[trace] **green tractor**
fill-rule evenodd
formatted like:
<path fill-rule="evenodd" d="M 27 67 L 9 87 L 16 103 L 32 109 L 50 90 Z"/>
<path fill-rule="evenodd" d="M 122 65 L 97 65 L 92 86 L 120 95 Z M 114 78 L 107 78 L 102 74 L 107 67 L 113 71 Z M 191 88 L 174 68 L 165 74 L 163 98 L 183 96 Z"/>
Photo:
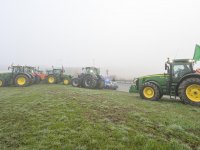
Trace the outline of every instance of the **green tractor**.
<path fill-rule="evenodd" d="M 30 74 L 26 73 L 24 73 L 24 69 L 23 66 L 10 66 L 12 67 L 7 68 L 12 70 L 12 72 L 8 73 L 1 73 L 0 76 L 0 87 L 8 86 L 13 85 L 14 85 L 18 87 L 24 87 L 30 85 L 32 82 L 32 76 Z"/>
<path fill-rule="evenodd" d="M 129 92 L 132 93 L 139 93 L 142 99 L 151 100 L 155 101 L 161 99 L 163 95 L 170 95 L 170 99 L 173 95 L 175 98 L 175 100 L 178 95 L 182 101 L 186 104 L 196 105 L 200 106 L 200 74 L 193 70 L 193 66 L 196 59 L 177 59 L 170 61 L 168 58 L 168 60 L 165 64 L 165 68 L 168 72 L 165 74 L 159 74 L 140 77 L 134 80 L 134 84 L 130 87 Z M 199 48 L 199 53 L 200 51 L 200 46 Z"/>
<path fill-rule="evenodd" d="M 54 68 L 51 70 L 47 70 L 46 73 L 47 75 L 46 80 L 48 84 L 54 84 L 62 82 L 64 85 L 69 85 L 71 81 L 71 78 L 73 78 L 69 75 L 65 75 L 64 72 L 65 72 L 63 68 L 61 69 L 57 69 L 59 68 L 55 69 Z"/>
<path fill-rule="evenodd" d="M 82 87 L 86 88 L 95 89 L 93 88 L 103 89 L 105 85 L 105 82 L 103 76 L 100 75 L 100 69 L 93 67 L 85 67 L 87 68 L 82 68 L 82 72 L 77 78 L 73 78 L 72 81 L 72 86 L 77 87 Z"/>

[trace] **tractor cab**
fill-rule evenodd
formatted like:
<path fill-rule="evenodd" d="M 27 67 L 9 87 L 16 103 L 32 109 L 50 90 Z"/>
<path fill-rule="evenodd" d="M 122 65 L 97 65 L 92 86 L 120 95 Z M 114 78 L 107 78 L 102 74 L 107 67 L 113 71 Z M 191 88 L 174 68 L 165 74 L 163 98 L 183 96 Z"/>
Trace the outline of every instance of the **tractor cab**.
<path fill-rule="evenodd" d="M 23 66 L 24 72 L 31 74 L 34 74 L 35 72 L 35 67 L 28 66 L 24 66 L 24 68 Z"/>
<path fill-rule="evenodd" d="M 194 65 L 194 61 L 190 59 L 179 59 L 171 60 L 167 59 L 169 60 L 165 63 L 165 70 L 167 70 L 167 74 L 169 75 L 172 82 L 179 82 L 181 78 L 188 74 L 193 73 L 194 73 L 193 66 Z"/>
<path fill-rule="evenodd" d="M 53 74 L 53 70 L 46 70 L 46 74 L 49 75 L 49 74 Z"/>
<path fill-rule="evenodd" d="M 62 69 L 51 69 L 53 70 L 48 70 L 46 71 L 47 75 L 53 74 L 56 75 L 60 75 L 64 73 L 64 70 Z"/>
<path fill-rule="evenodd" d="M 24 72 L 23 71 L 23 66 L 11 66 L 10 68 L 9 66 L 9 70 L 11 68 L 13 74 L 16 74 Z"/>
<path fill-rule="evenodd" d="M 64 73 L 64 70 L 62 69 L 53 69 L 53 73 L 56 74 L 60 75 Z"/>
<path fill-rule="evenodd" d="M 86 68 L 82 68 L 82 73 L 85 74 L 92 74 L 99 75 L 100 73 L 100 69 L 93 67 L 84 67 Z"/>

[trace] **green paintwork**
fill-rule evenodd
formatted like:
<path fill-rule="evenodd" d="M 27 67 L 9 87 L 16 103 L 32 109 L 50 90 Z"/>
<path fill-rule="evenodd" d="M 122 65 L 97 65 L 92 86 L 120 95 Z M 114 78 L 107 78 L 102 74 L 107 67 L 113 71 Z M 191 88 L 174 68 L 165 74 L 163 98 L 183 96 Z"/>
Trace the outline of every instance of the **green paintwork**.
<path fill-rule="evenodd" d="M 0 80 L 2 80 L 3 81 L 5 85 L 4 86 L 13 84 L 13 80 L 12 75 L 13 77 L 12 73 L 1 73 L 0 76 Z"/>
<path fill-rule="evenodd" d="M 165 63 L 166 65 L 167 74 L 158 74 L 146 76 L 141 77 L 137 78 L 131 86 L 129 90 L 130 93 L 140 93 L 141 91 L 141 89 L 144 84 L 144 83 L 151 82 L 158 86 L 160 90 L 162 96 L 163 95 L 178 96 L 178 87 L 181 82 L 185 79 L 189 77 L 196 76 L 200 77 L 198 74 L 194 73 L 193 69 L 193 65 L 194 61 L 189 59 L 176 59 L 172 61 L 169 61 L 169 60 Z"/>
<path fill-rule="evenodd" d="M 17 76 L 17 75 L 21 74 L 26 75 L 29 79 L 31 84 L 31 79 L 30 75 L 24 72 L 24 70 L 23 66 L 12 66 L 8 68 L 11 69 L 11 72 L 4 73 L 0 73 L 0 81 L 1 79 L 4 83 L 3 87 L 4 86 L 7 86 L 14 85 L 14 81 Z"/>
<path fill-rule="evenodd" d="M 167 74 L 155 74 L 153 75 L 146 76 L 140 77 L 138 78 L 136 82 L 138 82 L 136 86 L 136 84 L 132 85 L 131 86 L 129 92 L 132 93 L 138 93 L 139 91 L 139 90 L 144 83 L 148 82 L 152 82 L 157 83 L 157 84 L 160 88 L 164 88 L 166 86 L 167 82 L 168 80 L 169 82 L 169 77 L 171 77 Z M 137 86 L 138 85 L 140 86 Z"/>

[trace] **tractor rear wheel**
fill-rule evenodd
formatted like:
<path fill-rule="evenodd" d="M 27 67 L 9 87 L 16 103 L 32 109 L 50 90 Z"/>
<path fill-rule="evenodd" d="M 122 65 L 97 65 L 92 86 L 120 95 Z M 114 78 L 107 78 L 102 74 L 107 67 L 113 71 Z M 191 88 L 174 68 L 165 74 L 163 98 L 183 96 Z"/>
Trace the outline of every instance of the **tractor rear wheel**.
<path fill-rule="evenodd" d="M 47 83 L 51 84 L 55 84 L 56 82 L 56 77 L 52 75 L 49 75 L 47 78 Z"/>
<path fill-rule="evenodd" d="M 5 81 L 1 79 L 0 80 L 0 87 L 4 87 L 5 85 Z"/>
<path fill-rule="evenodd" d="M 97 80 L 91 76 L 86 76 L 83 80 L 83 86 L 86 88 L 94 89 L 95 88 L 97 84 Z"/>
<path fill-rule="evenodd" d="M 142 87 L 140 91 L 140 97 L 143 99 L 155 101 L 160 99 L 160 91 L 158 87 L 154 84 L 149 82 L 145 83 Z"/>
<path fill-rule="evenodd" d="M 30 82 L 29 83 L 29 78 L 25 75 L 17 75 L 14 81 L 15 85 L 15 86 L 22 87 L 28 86 Z"/>
<path fill-rule="evenodd" d="M 77 87 L 81 86 L 80 85 L 80 81 L 79 78 L 73 78 L 71 82 L 72 82 L 72 86 Z"/>
<path fill-rule="evenodd" d="M 179 90 L 179 96 L 182 101 L 186 104 L 196 105 L 200 106 L 200 79 L 198 78 L 189 78 L 185 80 L 180 84 L 179 88 L 178 92 Z"/>

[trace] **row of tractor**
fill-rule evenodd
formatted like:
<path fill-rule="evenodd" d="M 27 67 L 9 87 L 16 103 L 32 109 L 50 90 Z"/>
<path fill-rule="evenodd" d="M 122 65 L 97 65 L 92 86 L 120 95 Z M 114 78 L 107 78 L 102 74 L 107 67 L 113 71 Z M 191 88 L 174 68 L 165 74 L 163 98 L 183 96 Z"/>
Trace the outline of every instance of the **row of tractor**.
<path fill-rule="evenodd" d="M 140 77 L 135 79 L 129 90 L 130 93 L 139 93 L 141 98 L 143 99 L 156 101 L 162 99 L 163 95 L 167 95 L 171 97 L 179 97 L 184 103 L 194 105 L 200 105 L 200 70 L 194 70 L 193 66 L 195 62 L 200 61 L 200 46 L 196 45 L 195 51 L 193 59 L 180 59 L 168 60 L 165 64 L 165 69 L 168 73 L 152 75 Z M 34 67 L 26 66 L 12 66 L 8 68 L 12 70 L 10 73 L 4 73 L 0 74 L 0 87 L 6 86 L 13 85 L 21 87 L 27 86 L 36 83 L 38 83 L 42 80 L 49 84 L 62 83 L 66 85 L 70 84 L 75 87 L 81 87 L 93 89 L 101 89 L 106 88 L 107 85 L 111 85 L 114 89 L 118 87 L 111 84 L 105 84 L 106 80 L 100 74 L 100 70 L 94 67 L 90 67 L 82 68 L 82 73 L 77 76 L 79 77 L 73 77 L 69 75 L 64 75 L 64 69 L 57 69 L 47 70 L 45 75 L 42 71 Z"/>
<path fill-rule="evenodd" d="M 69 84 L 71 79 L 71 76 L 69 75 L 64 75 L 64 69 L 57 69 L 47 70 L 46 73 L 42 73 L 44 72 L 40 70 L 35 67 L 29 66 L 18 66 L 20 65 L 15 66 L 11 65 L 12 66 L 8 67 L 8 70 L 12 70 L 9 72 L 0 74 L 0 87 L 11 86 L 23 87 L 28 86 L 33 84 L 37 84 L 41 82 L 41 81 L 45 82 L 49 84 L 53 84 L 63 82 L 63 84 Z"/>
<path fill-rule="evenodd" d="M 109 86 L 112 90 L 113 86 L 110 84 L 112 83 L 108 84 L 102 75 L 100 75 L 100 69 L 95 67 L 88 67 L 82 68 L 82 73 L 77 76 L 78 77 L 73 77 L 69 75 L 64 74 L 65 71 L 63 67 L 61 68 L 63 69 L 53 68 L 50 70 L 46 70 L 46 73 L 44 73 L 40 70 L 35 67 L 27 66 L 13 66 L 13 65 L 8 69 L 12 71 L 8 73 L 1 73 L 0 76 L 0 87 L 9 86 L 13 85 L 19 87 L 23 87 L 28 86 L 32 84 L 37 84 L 41 82 L 41 81 L 45 83 L 52 84 L 63 83 L 64 85 L 68 85 L 70 84 L 75 87 L 81 87 L 93 89 L 98 89 L 109 88 Z M 115 89 L 117 88 L 115 85 Z"/>

